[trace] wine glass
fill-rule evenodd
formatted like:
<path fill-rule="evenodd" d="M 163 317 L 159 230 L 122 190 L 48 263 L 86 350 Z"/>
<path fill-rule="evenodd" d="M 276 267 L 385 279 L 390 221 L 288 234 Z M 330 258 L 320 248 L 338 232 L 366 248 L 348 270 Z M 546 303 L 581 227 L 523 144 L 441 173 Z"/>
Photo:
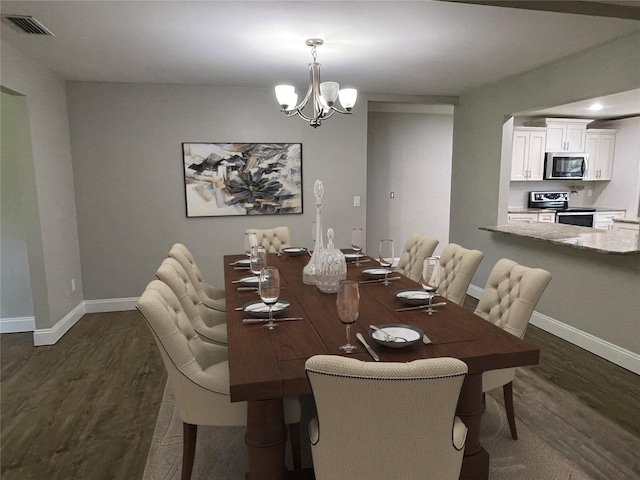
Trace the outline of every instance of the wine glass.
<path fill-rule="evenodd" d="M 278 326 L 277 324 L 273 322 L 273 314 L 272 309 L 278 300 L 280 291 L 280 277 L 278 268 L 273 266 L 268 266 L 261 269 L 259 280 L 259 292 L 262 302 L 266 304 L 269 308 L 269 322 L 263 326 L 271 330 Z"/>
<path fill-rule="evenodd" d="M 251 256 L 251 248 L 254 246 L 258 245 L 257 237 L 256 233 L 245 233 L 244 238 L 244 249 L 247 256 Z"/>
<path fill-rule="evenodd" d="M 440 283 L 440 278 L 439 257 L 428 257 L 424 259 L 421 281 L 423 289 L 429 292 L 428 305 L 427 309 L 423 311 L 429 315 L 438 312 L 432 306 L 432 301 L 435 295 L 435 291 Z"/>
<path fill-rule="evenodd" d="M 385 270 L 384 285 L 390 285 L 390 282 L 388 280 L 388 274 L 394 261 L 394 247 L 393 240 L 389 239 L 384 239 L 380 241 L 379 252 L 379 257 L 378 259 L 380 264 Z"/>
<path fill-rule="evenodd" d="M 251 247 L 250 266 L 251 272 L 255 275 L 259 275 L 262 268 L 266 266 L 266 251 L 264 247 L 259 245 L 255 245 Z"/>
<path fill-rule="evenodd" d="M 359 302 L 360 298 L 358 282 L 353 280 L 340 280 L 336 301 L 337 312 L 341 321 L 346 327 L 346 333 L 347 343 L 339 348 L 342 352 L 350 353 L 358 348 L 350 343 L 350 326 L 357 320 L 359 313 Z"/>
<path fill-rule="evenodd" d="M 359 266 L 361 265 L 359 261 L 361 250 L 362 252 L 364 239 L 363 232 L 363 228 L 353 228 L 352 230 L 351 243 L 351 247 L 354 252 L 356 252 L 356 259 L 355 266 Z"/>

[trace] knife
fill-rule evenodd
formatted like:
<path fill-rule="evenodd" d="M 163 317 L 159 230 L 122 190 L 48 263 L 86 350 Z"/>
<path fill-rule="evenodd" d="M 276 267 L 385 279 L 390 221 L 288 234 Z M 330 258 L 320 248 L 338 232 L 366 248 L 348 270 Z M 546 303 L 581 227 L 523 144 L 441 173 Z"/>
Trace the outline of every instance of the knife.
<path fill-rule="evenodd" d="M 397 312 L 402 312 L 406 311 L 417 310 L 426 309 L 430 307 L 435 307 L 442 306 L 446 305 L 446 302 L 436 302 L 438 303 L 434 303 L 431 305 L 427 304 L 410 307 L 402 308 L 394 310 Z"/>
<path fill-rule="evenodd" d="M 255 323 L 260 323 L 267 322 L 270 320 L 267 318 L 244 318 L 242 322 L 246 324 Z M 274 323 L 275 322 L 282 321 L 290 321 L 303 320 L 303 318 L 301 317 L 286 317 L 282 318 L 273 318 Z"/>
<path fill-rule="evenodd" d="M 376 362 L 380 361 L 379 357 L 376 353 L 368 344 L 364 339 L 361 333 L 358 332 L 356 335 L 357 339 L 363 344 L 366 349 Z"/>
<path fill-rule="evenodd" d="M 359 284 L 363 284 L 376 283 L 384 282 L 385 280 L 384 278 L 380 278 L 382 279 L 368 280 L 358 282 Z M 389 281 L 396 280 L 402 278 L 399 276 L 395 277 L 388 277 L 387 280 Z"/>

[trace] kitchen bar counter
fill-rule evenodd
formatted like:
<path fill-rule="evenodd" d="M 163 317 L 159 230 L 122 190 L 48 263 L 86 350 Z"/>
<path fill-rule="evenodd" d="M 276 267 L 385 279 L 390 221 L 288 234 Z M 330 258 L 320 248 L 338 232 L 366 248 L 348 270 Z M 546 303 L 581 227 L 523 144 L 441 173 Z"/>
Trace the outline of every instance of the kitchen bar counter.
<path fill-rule="evenodd" d="M 594 251 L 607 254 L 640 254 L 639 234 L 635 232 L 627 231 L 608 231 L 585 227 L 553 223 L 540 223 L 534 222 L 515 225 L 483 226 L 478 229 L 497 233 L 534 239 L 568 247 Z"/>

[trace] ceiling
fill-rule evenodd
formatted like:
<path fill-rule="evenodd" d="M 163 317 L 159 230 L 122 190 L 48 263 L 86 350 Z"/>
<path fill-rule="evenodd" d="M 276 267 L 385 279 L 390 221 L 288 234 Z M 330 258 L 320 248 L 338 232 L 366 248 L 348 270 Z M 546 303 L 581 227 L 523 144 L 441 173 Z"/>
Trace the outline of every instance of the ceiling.
<path fill-rule="evenodd" d="M 322 37 L 326 44 L 318 49 L 318 61 L 322 64 L 323 80 L 331 79 L 369 93 L 456 96 L 481 86 L 555 61 L 639 30 L 638 2 L 626 2 L 627 7 L 609 4 L 609 8 L 621 8 L 622 18 L 510 8 L 459 1 L 232 1 L 4 1 L 0 2 L 0 13 L 32 15 L 56 36 L 41 36 L 19 33 L 4 23 L 0 24 L 2 39 L 65 79 L 83 81 L 136 82 L 270 88 L 279 83 L 294 83 L 299 90 L 305 90 L 308 80 L 307 65 L 312 58 L 304 40 L 311 37 Z M 566 5 L 568 9 L 588 1 L 564 2 L 523 2 L 518 3 Z"/>

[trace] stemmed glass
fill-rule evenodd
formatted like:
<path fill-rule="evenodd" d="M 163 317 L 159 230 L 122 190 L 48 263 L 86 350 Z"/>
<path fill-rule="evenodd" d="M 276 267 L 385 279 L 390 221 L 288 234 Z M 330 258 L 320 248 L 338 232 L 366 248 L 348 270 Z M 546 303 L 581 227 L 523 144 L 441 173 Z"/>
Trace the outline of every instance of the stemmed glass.
<path fill-rule="evenodd" d="M 261 269 L 266 266 L 266 251 L 264 247 L 257 245 L 251 246 L 250 267 L 251 272 L 255 275 L 259 275 L 261 273 Z"/>
<path fill-rule="evenodd" d="M 244 238 L 244 249 L 247 256 L 251 256 L 251 248 L 258 245 L 257 236 L 255 233 L 245 233 Z"/>
<path fill-rule="evenodd" d="M 278 300 L 280 291 L 280 279 L 278 267 L 268 266 L 261 269 L 259 280 L 259 292 L 262 302 L 266 304 L 269 308 L 269 322 L 263 326 L 264 328 L 273 329 L 279 325 L 273 322 L 273 314 L 272 309 Z"/>
<path fill-rule="evenodd" d="M 427 309 L 423 311 L 429 315 L 438 312 L 432 306 L 432 301 L 435 295 L 435 291 L 440 283 L 440 278 L 439 257 L 428 257 L 424 259 L 421 281 L 423 289 L 429 292 L 428 304 Z"/>
<path fill-rule="evenodd" d="M 383 285 L 390 285 L 390 282 L 388 280 L 388 274 L 394 261 L 394 247 L 393 240 L 389 239 L 385 239 L 380 241 L 379 250 L 379 257 L 378 259 L 380 264 L 385 270 L 385 276 L 384 280 Z"/>
<path fill-rule="evenodd" d="M 363 228 L 353 228 L 352 230 L 351 243 L 351 247 L 354 252 L 356 252 L 356 259 L 355 266 L 359 266 L 361 265 L 359 261 L 361 250 L 362 252 L 364 239 L 363 232 Z"/>
<path fill-rule="evenodd" d="M 358 282 L 351 280 L 340 280 L 336 301 L 337 312 L 341 321 L 346 327 L 346 333 L 347 343 L 339 348 L 342 352 L 350 353 L 357 349 L 357 346 L 350 344 L 350 326 L 357 320 L 359 313 L 359 302 L 360 298 Z"/>

